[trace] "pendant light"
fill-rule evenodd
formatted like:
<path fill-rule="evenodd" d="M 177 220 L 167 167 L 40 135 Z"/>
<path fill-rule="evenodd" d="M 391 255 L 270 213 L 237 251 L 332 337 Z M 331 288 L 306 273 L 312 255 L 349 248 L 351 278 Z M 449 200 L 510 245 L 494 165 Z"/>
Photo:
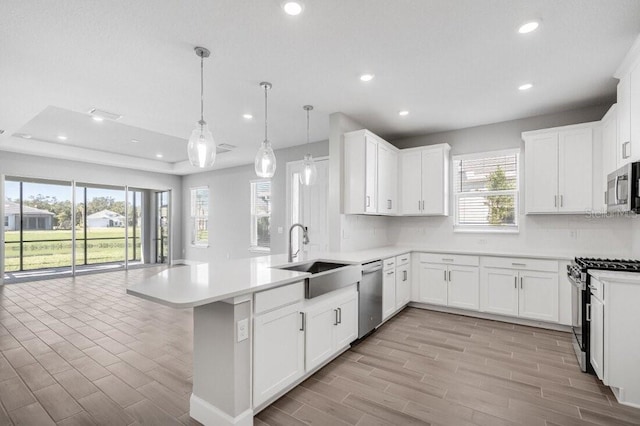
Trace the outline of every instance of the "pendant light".
<path fill-rule="evenodd" d="M 304 157 L 303 162 L 303 172 L 299 175 L 301 184 L 308 186 L 314 185 L 316 181 L 317 177 L 317 169 L 315 163 L 311 154 L 307 153 Z M 310 105 L 306 105 L 302 107 L 306 111 L 307 125 L 307 146 L 308 146 L 310 137 L 309 134 L 309 113 L 314 107 Z"/>
<path fill-rule="evenodd" d="M 201 96 L 200 100 L 201 112 L 201 116 L 189 139 L 188 146 L 188 155 L 191 165 L 202 168 L 210 167 L 214 164 L 216 157 L 216 144 L 206 122 L 203 117 L 203 66 L 204 58 L 210 57 L 210 51 L 203 47 L 195 47 L 195 52 L 201 61 Z"/>
<path fill-rule="evenodd" d="M 272 87 L 271 83 L 265 82 L 261 82 L 260 85 L 264 90 L 265 98 L 265 118 L 264 129 L 265 133 L 264 140 L 255 157 L 255 171 L 258 177 L 265 178 L 273 178 L 276 168 L 276 158 L 270 142 L 267 137 L 268 131 L 268 92 Z"/>

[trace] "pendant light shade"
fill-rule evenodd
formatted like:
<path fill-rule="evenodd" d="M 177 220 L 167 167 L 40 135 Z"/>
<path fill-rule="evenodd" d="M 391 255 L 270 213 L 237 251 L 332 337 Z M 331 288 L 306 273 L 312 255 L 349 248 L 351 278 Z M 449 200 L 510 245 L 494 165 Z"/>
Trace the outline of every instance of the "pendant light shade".
<path fill-rule="evenodd" d="M 216 145 L 212 134 L 203 118 L 203 66 L 204 58 L 210 57 L 210 51 L 202 47 L 196 47 L 195 51 L 197 55 L 201 60 L 201 116 L 189 139 L 187 150 L 190 164 L 201 168 L 210 167 L 214 164 L 216 157 Z"/>
<path fill-rule="evenodd" d="M 308 186 L 315 185 L 317 178 L 317 169 L 315 163 L 311 154 L 307 153 L 304 157 L 303 162 L 303 172 L 299 175 L 301 184 Z M 309 113 L 314 107 L 310 105 L 306 105 L 302 107 L 306 111 L 307 119 L 307 146 L 309 143 Z"/>
<path fill-rule="evenodd" d="M 276 158 L 271 144 L 268 138 L 268 91 L 272 87 L 271 83 L 265 82 L 261 82 L 260 85 L 264 90 L 265 98 L 265 128 L 264 126 L 265 133 L 264 140 L 256 155 L 254 164 L 255 166 L 255 171 L 258 177 L 265 178 L 271 178 L 274 176 L 276 168 Z"/>

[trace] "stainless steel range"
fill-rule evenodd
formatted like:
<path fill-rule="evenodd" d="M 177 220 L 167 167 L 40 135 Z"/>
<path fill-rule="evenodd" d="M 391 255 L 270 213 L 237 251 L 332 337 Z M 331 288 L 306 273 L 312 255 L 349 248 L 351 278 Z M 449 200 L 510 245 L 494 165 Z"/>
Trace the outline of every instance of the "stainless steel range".
<path fill-rule="evenodd" d="M 591 299 L 589 270 L 605 270 L 631 272 L 640 272 L 640 261 L 632 260 L 588 258 L 582 258 L 576 257 L 573 263 L 567 267 L 567 273 L 569 278 L 573 285 L 572 292 L 572 307 L 573 317 L 572 322 L 573 338 L 573 345 L 582 371 L 586 372 L 593 373 L 593 369 L 588 361 L 590 353 L 590 299 Z"/>

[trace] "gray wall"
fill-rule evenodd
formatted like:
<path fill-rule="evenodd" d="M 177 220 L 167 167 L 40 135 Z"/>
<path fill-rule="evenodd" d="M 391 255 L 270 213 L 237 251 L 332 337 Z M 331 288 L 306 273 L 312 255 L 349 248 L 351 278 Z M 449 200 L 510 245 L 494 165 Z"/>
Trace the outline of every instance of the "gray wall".
<path fill-rule="evenodd" d="M 181 193 L 181 176 L 154 173 L 66 160 L 57 159 L 0 151 L 0 174 L 19 177 L 49 179 L 69 181 L 74 180 L 79 182 L 133 187 L 160 190 L 172 190 L 172 216 L 174 225 L 171 233 L 172 241 L 173 259 L 179 258 L 182 251 L 181 225 L 183 221 L 181 215 L 182 198 Z"/>
<path fill-rule="evenodd" d="M 249 251 L 250 241 L 250 182 L 257 179 L 253 164 L 184 176 L 182 184 L 184 199 L 182 206 L 182 214 L 184 218 L 182 222 L 183 250 L 181 257 L 188 260 L 209 261 L 243 258 L 259 255 Z M 275 151 L 277 162 L 277 169 L 272 181 L 271 251 L 271 255 L 286 252 L 287 239 L 286 220 L 286 162 L 300 161 L 308 151 L 316 158 L 327 156 L 329 152 L 329 141 L 312 143 L 308 146 L 302 145 Z M 189 192 L 191 187 L 208 186 L 210 190 L 209 233 L 209 247 L 195 247 L 191 245 L 190 214 Z M 278 233 L 278 227 L 283 227 L 283 233 Z"/>
<path fill-rule="evenodd" d="M 390 218 L 389 243 L 414 245 L 435 249 L 463 249 L 489 252 L 494 251 L 506 252 L 510 251 L 544 253 L 573 256 L 578 255 L 595 255 L 601 257 L 628 256 L 635 252 L 637 258 L 640 254 L 640 225 L 629 218 L 615 218 L 589 217 L 585 214 L 581 215 L 523 215 L 524 183 L 520 189 L 520 233 L 514 234 L 466 233 L 453 231 L 454 217 L 422 217 Z M 392 141 L 398 147 L 407 148 L 439 143 L 450 143 L 452 155 L 514 148 L 521 148 L 521 164 L 524 164 L 526 154 L 520 132 L 600 120 L 611 105 L 606 104 L 559 113 L 533 117 L 500 123 Z M 594 140 L 594 159 L 597 163 L 602 157 L 597 155 L 601 141 L 597 131 Z M 602 185 L 601 177 L 595 177 L 593 185 Z M 597 186 L 594 192 L 602 193 Z"/>

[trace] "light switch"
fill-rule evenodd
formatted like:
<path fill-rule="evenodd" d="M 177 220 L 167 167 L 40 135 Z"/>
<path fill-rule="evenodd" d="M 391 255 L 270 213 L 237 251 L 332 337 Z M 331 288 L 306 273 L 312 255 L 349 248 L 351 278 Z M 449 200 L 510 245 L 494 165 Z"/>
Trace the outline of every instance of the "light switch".
<path fill-rule="evenodd" d="M 237 342 L 241 342 L 247 339 L 248 339 L 249 335 L 248 324 L 248 318 L 243 319 L 237 322 Z"/>
<path fill-rule="evenodd" d="M 283 231 L 283 226 L 282 228 L 281 226 L 277 228 L 277 230 L 278 234 L 282 234 L 284 230 Z"/>

